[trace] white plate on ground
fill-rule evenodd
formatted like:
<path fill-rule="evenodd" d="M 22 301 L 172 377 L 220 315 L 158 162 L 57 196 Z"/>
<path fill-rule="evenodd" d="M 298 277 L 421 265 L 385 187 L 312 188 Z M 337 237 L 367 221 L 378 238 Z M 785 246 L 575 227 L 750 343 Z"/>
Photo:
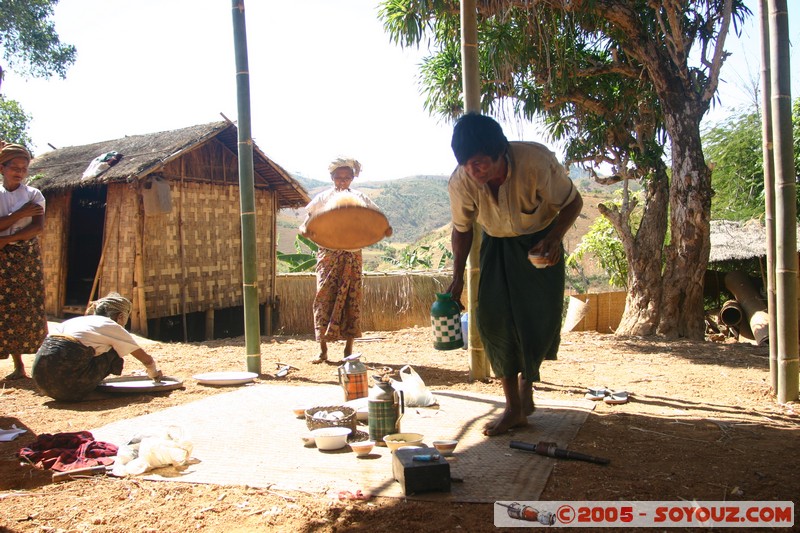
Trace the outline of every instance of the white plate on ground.
<path fill-rule="evenodd" d="M 226 372 L 212 372 L 194 375 L 193 378 L 199 382 L 197 383 L 208 385 L 235 385 L 248 383 L 254 381 L 258 376 L 258 374 L 251 372 L 241 372 L 230 371 Z"/>

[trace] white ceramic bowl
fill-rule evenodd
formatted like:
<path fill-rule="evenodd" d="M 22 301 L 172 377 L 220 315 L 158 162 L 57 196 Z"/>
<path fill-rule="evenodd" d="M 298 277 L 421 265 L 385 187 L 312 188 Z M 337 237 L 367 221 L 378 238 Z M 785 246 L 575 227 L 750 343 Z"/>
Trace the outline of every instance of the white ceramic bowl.
<path fill-rule="evenodd" d="M 418 433 L 397 433 L 395 434 L 386 435 L 383 439 L 386 445 L 393 451 L 402 446 L 421 446 L 424 436 Z"/>
<path fill-rule="evenodd" d="M 375 442 L 373 441 L 362 441 L 360 442 L 354 442 L 350 444 L 351 449 L 355 452 L 358 457 L 361 457 L 369 455 L 373 449 Z"/>
<path fill-rule="evenodd" d="M 353 431 L 349 428 L 339 427 L 332 427 L 328 428 L 321 428 L 310 431 L 314 437 L 316 445 L 319 450 L 336 450 L 344 447 L 347 443 L 347 436 Z"/>
<path fill-rule="evenodd" d="M 448 456 L 452 455 L 458 443 L 458 440 L 437 440 L 433 441 L 433 445 L 440 454 L 444 456 Z"/>

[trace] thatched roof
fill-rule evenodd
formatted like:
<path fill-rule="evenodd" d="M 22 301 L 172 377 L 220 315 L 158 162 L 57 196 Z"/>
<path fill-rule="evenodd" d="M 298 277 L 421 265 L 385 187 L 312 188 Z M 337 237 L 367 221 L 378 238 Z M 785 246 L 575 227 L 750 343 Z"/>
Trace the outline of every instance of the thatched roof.
<path fill-rule="evenodd" d="M 709 263 L 736 260 L 741 260 L 766 256 L 766 229 L 760 220 L 753 220 L 742 222 L 723 220 L 711 220 L 710 236 L 711 244 Z"/>
<path fill-rule="evenodd" d="M 216 138 L 234 154 L 238 154 L 238 132 L 235 124 L 225 121 L 220 121 L 176 130 L 132 136 L 85 145 L 60 148 L 37 157 L 30 163 L 30 175 L 42 175 L 30 184 L 45 192 L 58 192 L 85 185 L 137 180 L 159 170 L 172 160 L 212 139 Z M 301 207 L 309 203 L 309 196 L 303 187 L 282 168 L 271 160 L 255 145 L 253 152 L 255 187 L 268 187 L 277 191 L 280 207 Z M 96 178 L 81 180 L 83 173 L 96 157 L 114 150 L 123 155 L 122 159 L 115 165 Z"/>

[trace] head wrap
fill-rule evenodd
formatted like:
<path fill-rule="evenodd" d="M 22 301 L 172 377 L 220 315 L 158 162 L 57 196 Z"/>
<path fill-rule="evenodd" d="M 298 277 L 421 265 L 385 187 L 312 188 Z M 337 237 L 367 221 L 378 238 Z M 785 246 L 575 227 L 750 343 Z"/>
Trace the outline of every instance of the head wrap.
<path fill-rule="evenodd" d="M 9 161 L 18 158 L 24 158 L 28 161 L 31 161 L 31 156 L 28 150 L 24 146 L 17 144 L 4 144 L 0 150 L 0 165 L 3 165 Z"/>
<path fill-rule="evenodd" d="M 86 315 L 94 314 L 108 317 L 112 319 L 120 314 L 125 315 L 125 323 L 130 315 L 132 306 L 131 302 L 116 292 L 111 292 L 105 297 L 91 302 L 86 311 Z"/>
<path fill-rule="evenodd" d="M 360 174 L 361 168 L 361 164 L 356 160 L 352 158 L 340 157 L 329 163 L 328 170 L 331 175 L 338 168 L 346 167 L 347 168 L 351 168 L 353 171 L 354 177 L 356 177 Z"/>

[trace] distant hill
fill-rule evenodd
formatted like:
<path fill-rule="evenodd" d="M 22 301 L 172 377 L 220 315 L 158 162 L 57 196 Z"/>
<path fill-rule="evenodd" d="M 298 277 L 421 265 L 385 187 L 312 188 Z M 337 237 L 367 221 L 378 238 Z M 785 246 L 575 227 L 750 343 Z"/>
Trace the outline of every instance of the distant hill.
<path fill-rule="evenodd" d="M 412 176 L 395 180 L 364 182 L 355 181 L 353 187 L 367 195 L 378 205 L 392 225 L 394 234 L 386 243 L 412 243 L 425 234 L 448 223 L 450 218 L 447 188 L 447 176 Z M 294 250 L 294 236 L 305 215 L 305 209 L 283 209 L 278 217 L 279 235 L 278 249 L 283 252 L 290 252 Z M 311 197 L 331 186 L 330 182 L 326 183 L 307 178 L 295 176 Z"/>

